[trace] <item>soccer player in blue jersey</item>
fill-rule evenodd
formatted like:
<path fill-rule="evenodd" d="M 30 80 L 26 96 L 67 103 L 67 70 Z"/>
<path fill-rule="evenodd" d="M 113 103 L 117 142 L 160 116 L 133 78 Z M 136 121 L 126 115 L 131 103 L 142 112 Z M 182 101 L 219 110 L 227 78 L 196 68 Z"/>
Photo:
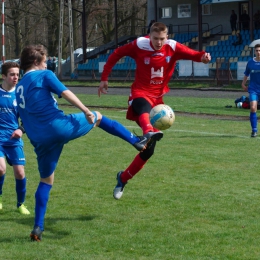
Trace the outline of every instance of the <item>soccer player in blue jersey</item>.
<path fill-rule="evenodd" d="M 260 44 L 256 44 L 255 47 L 255 56 L 254 58 L 249 60 L 247 64 L 246 69 L 244 73 L 245 75 L 242 82 L 242 88 L 249 93 L 250 107 L 250 121 L 252 130 L 251 135 L 251 137 L 256 137 L 257 135 L 258 130 L 257 123 L 258 118 L 257 117 L 257 109 L 258 101 L 260 101 Z M 246 86 L 246 83 L 249 76 L 250 76 L 250 81 L 249 86 Z"/>
<path fill-rule="evenodd" d="M 58 80 L 54 73 L 46 69 L 46 62 L 47 50 L 41 45 L 31 45 L 25 47 L 21 53 L 20 64 L 25 73 L 21 81 L 17 84 L 16 91 L 16 95 L 18 110 L 28 137 L 34 148 L 37 155 L 38 167 L 40 174 L 40 182 L 36 191 L 35 196 L 36 203 L 35 208 L 35 218 L 34 227 L 30 235 L 33 241 L 40 241 L 42 237 L 42 233 L 44 229 L 44 220 L 50 193 L 54 180 L 54 173 L 64 145 L 72 140 L 87 134 L 93 128 L 97 126 L 109 133 L 119 137 L 131 144 L 138 150 L 141 151 L 151 142 L 153 142 L 157 135 L 155 132 L 149 133 L 141 137 L 137 137 L 129 131 L 121 124 L 102 115 L 96 111 L 92 112 L 69 90 Z M 82 111 L 81 113 L 65 115 L 63 111 L 58 108 L 57 102 L 53 96 L 52 93 L 64 98 L 70 103 Z"/>
<path fill-rule="evenodd" d="M 24 130 L 22 126 L 19 126 L 19 115 L 17 109 L 17 104 L 15 94 L 15 87 L 18 81 L 19 77 L 19 65 L 14 62 L 7 62 L 2 65 L 2 77 L 3 81 L 1 86 L 0 84 L 0 211 L 3 208 L 2 193 L 6 172 L 6 166 L 5 157 L 8 164 L 13 167 L 13 170 L 16 184 L 17 202 L 17 206 L 19 213 L 27 215 L 31 213 L 28 210 L 24 205 L 26 193 L 26 180 L 24 167 L 25 163 L 25 158 L 23 148 L 23 142 L 21 138 Z"/>

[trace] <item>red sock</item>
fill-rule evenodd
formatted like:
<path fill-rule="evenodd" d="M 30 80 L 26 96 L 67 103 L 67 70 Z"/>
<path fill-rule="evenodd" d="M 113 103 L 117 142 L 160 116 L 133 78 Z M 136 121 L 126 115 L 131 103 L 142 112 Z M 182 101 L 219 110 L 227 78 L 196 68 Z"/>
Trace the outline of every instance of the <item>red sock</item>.
<path fill-rule="evenodd" d="M 145 134 L 149 132 L 149 131 L 153 131 L 153 127 L 150 122 L 149 115 L 149 113 L 144 113 L 140 115 L 138 119 L 139 124 L 143 131 L 143 134 Z"/>
<path fill-rule="evenodd" d="M 121 175 L 121 180 L 124 184 L 125 183 L 130 179 L 134 177 L 134 175 L 138 173 L 144 166 L 147 161 L 142 160 L 140 156 L 140 154 L 138 154 L 134 159 L 130 165 L 128 167 Z"/>

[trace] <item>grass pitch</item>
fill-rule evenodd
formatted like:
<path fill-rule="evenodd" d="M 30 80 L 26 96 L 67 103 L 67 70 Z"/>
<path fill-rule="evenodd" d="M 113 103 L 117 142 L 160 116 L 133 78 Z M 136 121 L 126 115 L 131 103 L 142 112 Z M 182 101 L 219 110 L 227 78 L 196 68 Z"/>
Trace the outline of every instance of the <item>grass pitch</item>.
<path fill-rule="evenodd" d="M 65 146 L 55 174 L 55 180 L 47 210 L 45 227 L 42 243 L 30 242 L 29 234 L 33 226 L 34 195 L 39 179 L 35 155 L 27 137 L 24 137 L 27 162 L 26 168 L 27 180 L 27 197 L 26 204 L 31 212 L 31 216 L 22 216 L 15 210 L 16 200 L 12 169 L 8 167 L 3 193 L 4 208 L 0 214 L 1 225 L 0 248 L 1 259 L 117 259 L 136 259 L 140 260 L 175 259 L 181 260 L 228 259 L 245 260 L 260 259 L 259 243 L 260 207 L 259 152 L 260 138 L 250 138 L 250 125 L 247 118 L 249 110 L 226 109 L 227 100 L 215 99 L 205 101 L 189 98 L 178 99 L 169 97 L 165 101 L 176 110 L 176 120 L 172 127 L 164 132 L 164 137 L 157 145 L 154 155 L 144 168 L 126 185 L 123 197 L 118 201 L 113 199 L 112 192 L 116 182 L 115 178 L 118 171 L 127 167 L 137 153 L 134 148 L 118 138 L 109 135 L 100 129 L 94 129 L 87 135 L 71 142 Z M 104 114 L 122 123 L 129 129 L 141 134 L 135 123 L 126 120 L 124 108 L 127 97 L 111 97 L 109 102 L 103 97 L 103 102 L 113 107 L 118 106 L 123 108 L 118 110 L 98 109 Z M 227 115 L 245 116 L 245 120 L 222 120 L 211 118 L 178 115 L 178 111 Z M 95 102 L 92 96 L 86 96 L 89 105 Z M 65 108 L 67 113 L 78 111 L 72 108 Z"/>

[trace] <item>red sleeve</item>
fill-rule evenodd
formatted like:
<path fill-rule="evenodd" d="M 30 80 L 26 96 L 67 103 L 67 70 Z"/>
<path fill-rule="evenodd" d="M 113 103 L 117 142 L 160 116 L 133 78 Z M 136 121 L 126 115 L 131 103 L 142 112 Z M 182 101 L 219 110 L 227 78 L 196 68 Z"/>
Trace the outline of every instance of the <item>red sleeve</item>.
<path fill-rule="evenodd" d="M 125 56 L 129 56 L 132 57 L 132 55 L 130 55 L 134 53 L 133 49 L 134 50 L 136 43 L 136 41 L 134 41 L 130 43 L 118 48 L 109 56 L 107 61 L 104 67 L 101 77 L 101 81 L 107 81 L 108 79 L 109 74 L 110 74 L 113 67 L 121 58 Z"/>
<path fill-rule="evenodd" d="M 186 46 L 177 42 L 175 52 L 175 56 L 176 60 L 191 60 L 197 62 L 201 62 L 201 59 L 205 51 L 197 51 L 193 50 Z"/>

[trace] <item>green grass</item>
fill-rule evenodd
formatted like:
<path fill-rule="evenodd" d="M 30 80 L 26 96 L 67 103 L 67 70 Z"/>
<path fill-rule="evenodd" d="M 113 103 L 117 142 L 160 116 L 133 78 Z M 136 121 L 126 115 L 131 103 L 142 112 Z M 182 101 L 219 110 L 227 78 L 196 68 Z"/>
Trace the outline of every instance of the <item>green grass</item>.
<path fill-rule="evenodd" d="M 259 240 L 260 210 L 259 204 L 260 196 L 260 183 L 258 167 L 260 148 L 260 138 L 250 138 L 250 125 L 248 121 L 208 119 L 179 115 L 177 111 L 174 125 L 164 132 L 164 137 L 157 145 L 154 156 L 138 174 L 127 184 L 123 197 L 117 201 L 113 199 L 112 192 L 116 183 L 115 176 L 118 171 L 127 167 L 137 153 L 134 149 L 121 140 L 105 133 L 100 129 L 95 129 L 85 136 L 69 143 L 65 147 L 57 169 L 46 216 L 45 230 L 42 243 L 31 243 L 28 237 L 33 225 L 34 193 L 39 182 L 35 154 L 25 135 L 25 149 L 27 161 L 26 170 L 28 182 L 26 204 L 33 214 L 29 216 L 20 216 L 15 209 L 15 191 L 12 170 L 8 167 L 4 190 L 4 208 L 0 215 L 1 224 L 0 249 L 1 259 L 116 259 L 165 260 L 169 259 L 188 260 L 214 259 L 256 260 L 260 259 Z M 195 98 L 179 99 L 168 97 L 167 102 L 179 111 L 192 110 L 193 105 L 196 111 L 226 114 L 225 107 L 227 100 L 211 99 L 199 104 Z M 141 132 L 134 123 L 125 119 L 125 110 L 98 109 L 104 114 L 119 121 L 132 131 Z M 116 97 L 110 100 L 110 106 L 125 106 L 125 98 Z M 248 116 L 249 110 L 230 109 L 234 116 L 243 112 Z M 95 103 L 93 96 L 85 96 L 89 103 Z M 76 112 L 76 109 L 65 107 L 65 112 Z M 101 100 L 106 103 L 106 97 Z"/>
<path fill-rule="evenodd" d="M 243 109 L 239 109 L 235 107 L 234 99 L 212 98 L 194 98 L 180 97 L 164 96 L 164 102 L 170 106 L 176 111 L 198 114 L 204 113 L 214 115 L 224 115 L 245 116 L 249 116 L 249 110 Z M 117 108 L 126 109 L 128 97 L 119 95 L 104 95 L 100 97 L 97 95 L 88 95 L 80 94 L 76 96 L 78 96 L 84 104 L 88 106 L 101 107 L 113 107 Z M 63 105 L 68 104 L 66 100 L 63 99 L 59 99 L 58 102 Z M 227 105 L 231 105 L 233 108 L 226 108 Z"/>
<path fill-rule="evenodd" d="M 212 79 L 211 81 L 207 80 L 206 81 L 200 80 L 191 80 L 183 79 L 181 80 L 171 80 L 168 84 L 170 88 L 174 89 L 175 88 L 193 88 L 197 89 L 202 88 L 212 88 L 217 87 L 219 88 L 216 81 Z M 63 84 L 67 86 L 73 86 L 98 87 L 100 82 L 100 80 L 71 80 L 67 81 L 63 81 Z M 132 84 L 132 80 L 118 80 L 116 81 L 109 81 L 109 86 L 110 88 L 117 87 L 124 87 L 128 88 Z M 242 91 L 241 82 L 239 81 L 235 81 L 222 86 L 221 87 L 222 90 L 237 90 Z"/>

